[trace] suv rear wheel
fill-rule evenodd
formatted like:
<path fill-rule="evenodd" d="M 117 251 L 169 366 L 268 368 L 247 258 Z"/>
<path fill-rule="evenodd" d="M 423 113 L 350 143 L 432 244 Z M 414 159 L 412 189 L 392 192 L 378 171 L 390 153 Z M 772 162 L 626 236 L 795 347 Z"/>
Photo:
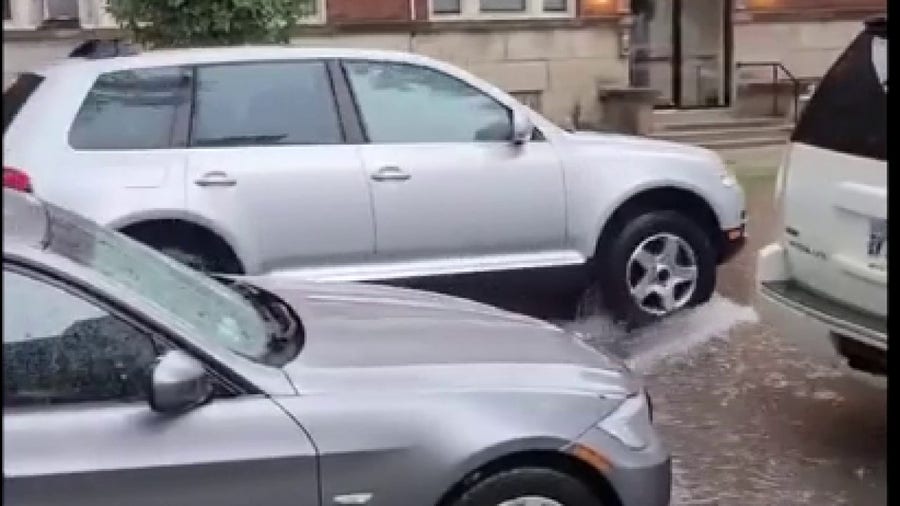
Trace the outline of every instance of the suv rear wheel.
<path fill-rule="evenodd" d="M 196 270 L 206 273 L 229 274 L 243 274 L 244 272 L 240 262 L 229 246 L 220 238 L 206 229 L 192 224 L 175 221 L 157 221 L 134 225 L 121 230 L 124 234 Z"/>

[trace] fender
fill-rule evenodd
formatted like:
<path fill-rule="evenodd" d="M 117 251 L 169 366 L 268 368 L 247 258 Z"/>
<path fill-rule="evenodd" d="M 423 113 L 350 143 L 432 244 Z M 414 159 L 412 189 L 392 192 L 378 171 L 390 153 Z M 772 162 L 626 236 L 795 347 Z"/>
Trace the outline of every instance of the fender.
<path fill-rule="evenodd" d="M 165 209 L 155 209 L 131 214 L 121 217 L 106 225 L 118 231 L 143 222 L 159 220 L 176 220 L 189 223 L 206 229 L 218 236 L 230 247 L 244 267 L 247 274 L 254 274 L 260 272 L 260 264 L 257 252 L 249 245 L 242 244 L 235 236 L 211 220 L 207 219 L 201 215 L 182 209 L 169 208 Z"/>
<path fill-rule="evenodd" d="M 577 230 L 573 234 L 577 249 L 583 253 L 588 258 L 593 256 L 598 242 L 610 219 L 626 202 L 643 193 L 656 190 L 670 190 L 683 191 L 691 194 L 706 203 L 716 217 L 718 223 L 721 224 L 723 218 L 721 208 L 706 198 L 701 188 L 681 180 L 669 179 L 665 180 L 653 179 L 647 179 L 632 186 L 626 191 L 618 194 L 615 200 L 608 206 L 604 206 L 601 212 L 597 217 L 590 235 L 586 237 L 579 237 Z"/>

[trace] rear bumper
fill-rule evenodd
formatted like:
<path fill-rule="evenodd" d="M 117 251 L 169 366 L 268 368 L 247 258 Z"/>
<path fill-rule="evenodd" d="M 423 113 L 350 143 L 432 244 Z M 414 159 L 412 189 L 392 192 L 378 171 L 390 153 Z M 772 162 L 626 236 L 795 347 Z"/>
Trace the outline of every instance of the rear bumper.
<path fill-rule="evenodd" d="M 851 367 L 881 374 L 880 368 L 886 367 L 887 339 L 886 319 L 866 313 L 811 291 L 791 280 L 787 273 L 784 251 L 779 244 L 764 247 L 759 253 L 757 269 L 757 309 L 762 319 L 779 329 L 782 335 L 807 353 L 838 365 L 847 362 Z"/>

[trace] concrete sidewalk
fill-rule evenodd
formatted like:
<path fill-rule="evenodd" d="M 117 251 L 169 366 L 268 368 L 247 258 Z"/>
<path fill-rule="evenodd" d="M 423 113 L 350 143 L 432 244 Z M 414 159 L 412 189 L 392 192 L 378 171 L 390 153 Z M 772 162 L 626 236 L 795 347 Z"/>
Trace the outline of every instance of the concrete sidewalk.
<path fill-rule="evenodd" d="M 727 168 L 740 178 L 775 176 L 781 163 L 787 144 L 783 145 L 719 151 L 717 152 L 724 160 Z"/>
<path fill-rule="evenodd" d="M 769 146 L 757 148 L 735 149 L 717 151 L 725 162 L 726 167 L 740 178 L 755 177 L 774 177 L 777 173 L 787 144 L 777 146 Z"/>

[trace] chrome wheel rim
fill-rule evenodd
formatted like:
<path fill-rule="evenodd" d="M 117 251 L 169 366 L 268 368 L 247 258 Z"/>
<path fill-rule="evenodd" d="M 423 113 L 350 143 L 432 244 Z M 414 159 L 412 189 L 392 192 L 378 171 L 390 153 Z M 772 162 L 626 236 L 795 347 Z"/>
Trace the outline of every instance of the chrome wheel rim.
<path fill-rule="evenodd" d="M 498 506 L 564 506 L 563 504 L 555 500 L 540 496 L 525 496 L 501 502 Z"/>
<path fill-rule="evenodd" d="M 691 299 L 697 285 L 698 269 L 695 252 L 685 240 L 670 233 L 659 233 L 646 239 L 638 245 L 632 253 L 627 264 L 626 280 L 631 297 L 641 310 L 657 316 L 663 316 L 685 307 Z"/>

